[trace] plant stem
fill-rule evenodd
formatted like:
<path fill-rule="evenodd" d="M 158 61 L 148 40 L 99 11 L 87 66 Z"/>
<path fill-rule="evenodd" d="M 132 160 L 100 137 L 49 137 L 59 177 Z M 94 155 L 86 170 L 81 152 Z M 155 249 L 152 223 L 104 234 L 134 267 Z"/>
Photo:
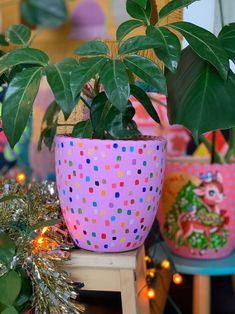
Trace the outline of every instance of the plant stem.
<path fill-rule="evenodd" d="M 220 153 L 216 151 L 216 148 L 214 151 L 214 163 L 224 164 L 225 162 L 224 158 L 219 154 Z M 212 151 L 212 144 L 205 136 L 201 136 L 200 139 L 202 143 L 206 146 L 209 151 Z"/>
<path fill-rule="evenodd" d="M 231 128 L 229 131 L 230 133 L 229 137 L 229 141 L 228 145 L 229 147 L 227 152 L 225 156 L 225 158 L 224 156 L 226 162 L 229 163 L 231 159 L 235 154 L 235 128 Z"/>
<path fill-rule="evenodd" d="M 212 141 L 211 156 L 211 164 L 214 164 L 216 159 L 215 155 L 216 153 L 216 131 L 213 131 L 212 134 Z"/>
<path fill-rule="evenodd" d="M 221 27 L 224 27 L 225 23 L 224 18 L 223 8 L 222 4 L 222 0 L 220 0 L 218 1 L 219 5 L 219 11 L 220 15 Z"/>

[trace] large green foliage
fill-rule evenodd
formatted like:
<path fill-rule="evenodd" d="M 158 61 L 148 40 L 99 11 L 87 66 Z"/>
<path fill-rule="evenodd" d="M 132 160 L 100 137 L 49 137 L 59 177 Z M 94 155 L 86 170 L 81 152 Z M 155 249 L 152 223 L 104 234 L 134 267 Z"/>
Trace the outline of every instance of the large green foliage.
<path fill-rule="evenodd" d="M 80 98 L 90 111 L 90 118 L 86 121 L 77 123 L 74 127 L 73 136 L 104 138 L 123 138 L 138 137 L 140 134 L 133 120 L 134 110 L 129 100 L 130 95 L 136 97 L 142 104 L 147 112 L 156 122 L 161 122 L 147 94 L 140 88 L 135 85 L 133 78 L 137 76 L 146 83 L 169 97 L 169 115 L 171 123 L 181 123 L 191 130 L 196 140 L 201 133 L 219 128 L 235 126 L 235 117 L 231 95 L 235 77 L 229 68 L 229 59 L 234 60 L 234 23 L 223 29 L 218 39 L 211 33 L 193 24 L 185 22 L 172 23 L 163 25 L 163 19 L 176 10 L 188 6 L 197 0 L 175 0 L 170 2 L 155 16 L 157 8 L 152 8 L 152 0 L 127 0 L 126 5 L 127 11 L 132 18 L 119 26 L 117 32 L 117 55 L 112 58 L 106 44 L 101 41 L 93 41 L 83 44 L 74 51 L 79 57 L 79 62 L 72 59 L 66 59 L 54 65 L 49 64 L 48 57 L 40 50 L 29 48 L 31 38 L 29 29 L 23 26 L 12 26 L 7 32 L 7 39 L 19 46 L 0 59 L 0 74 L 5 75 L 11 79 L 3 106 L 3 125 L 11 146 L 15 145 L 20 137 L 31 111 L 41 77 L 45 74 L 56 101 L 46 113 L 40 142 L 44 141 L 47 146 L 51 147 L 56 131 L 58 112 L 62 111 L 67 119 Z M 154 49 L 156 59 L 162 62 L 162 68 L 156 62 L 138 54 L 147 49 Z M 190 46 L 181 54 L 180 42 L 174 31 L 181 33 L 187 40 Z M 126 39 L 132 30 L 141 26 L 146 27 L 145 35 L 131 37 Z M 38 1 L 28 0 L 25 3 L 25 11 L 28 15 L 30 21 L 31 8 L 38 5 Z M 63 17 L 62 10 L 64 3 L 60 0 L 61 10 L 55 12 L 55 24 Z M 40 9 L 48 13 L 52 5 L 44 6 L 44 1 L 40 1 Z M 43 25 L 45 21 L 45 16 L 40 17 Z M 13 97 L 17 100 L 17 104 L 13 101 Z"/>

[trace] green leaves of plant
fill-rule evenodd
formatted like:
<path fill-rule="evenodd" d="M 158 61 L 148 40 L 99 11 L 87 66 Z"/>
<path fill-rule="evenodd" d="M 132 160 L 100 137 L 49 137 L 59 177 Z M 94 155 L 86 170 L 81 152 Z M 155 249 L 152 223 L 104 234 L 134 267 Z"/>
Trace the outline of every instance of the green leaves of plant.
<path fill-rule="evenodd" d="M 158 43 L 159 43 L 159 47 L 158 49 L 154 49 L 156 56 L 164 63 L 167 68 L 173 72 L 175 72 L 177 68 L 181 53 L 181 46 L 178 37 L 166 28 L 164 27 L 157 27 L 149 26 L 146 32 L 148 36 L 153 38 L 157 44 Z"/>
<path fill-rule="evenodd" d="M 149 37 L 141 35 L 139 36 L 135 36 L 128 39 L 121 45 L 118 51 L 119 55 L 135 52 L 143 50 L 155 48 L 159 48 L 161 47 L 160 43 L 157 43 L 154 38 Z"/>
<path fill-rule="evenodd" d="M 15 271 L 11 271 L 0 277 L 0 292 L 1 290 L 0 299 L 0 303 L 7 305 L 11 305 L 14 303 L 18 296 L 20 292 L 21 288 L 21 279 L 17 272 Z"/>
<path fill-rule="evenodd" d="M 86 43 L 77 48 L 75 51 L 76 54 L 82 56 L 101 55 L 106 55 L 109 53 L 109 49 L 105 42 L 94 40 Z"/>
<path fill-rule="evenodd" d="M 167 71 L 167 79 L 169 95 L 168 100 L 168 113 L 171 124 L 182 124 L 191 131 L 196 141 L 197 141 L 200 135 L 208 131 L 219 129 L 225 129 L 235 126 L 235 102 L 234 98 L 235 82 L 235 75 L 229 70 L 228 79 L 224 82 L 217 71 L 207 62 L 199 58 L 197 54 L 188 46 L 183 52 L 179 66 L 176 74 L 174 75 Z"/>
<path fill-rule="evenodd" d="M 101 73 L 100 74 L 101 82 L 103 85 L 107 96 L 109 100 L 118 110 L 122 112 L 125 110 L 126 106 L 130 93 L 129 80 L 127 72 L 123 63 L 121 60 L 108 60 Z"/>
<path fill-rule="evenodd" d="M 21 2 L 21 11 L 22 15 L 27 22 L 32 25 L 35 25 L 43 27 L 57 27 L 64 23 L 68 19 L 68 15 L 65 0 L 39 0 L 41 1 L 35 0 L 25 0 Z"/>
<path fill-rule="evenodd" d="M 138 20 L 128 20 L 120 25 L 117 30 L 116 37 L 117 41 L 119 42 L 129 33 L 133 30 L 141 26 L 143 26 L 143 22 Z"/>
<path fill-rule="evenodd" d="M 124 62 L 125 64 L 131 71 L 148 84 L 156 88 L 158 92 L 166 95 L 167 93 L 166 81 L 164 75 L 159 66 L 149 59 L 138 55 L 129 55 L 124 58 Z"/>
<path fill-rule="evenodd" d="M 14 242 L 9 236 L 4 233 L 0 233 L 0 262 L 6 265 L 9 265 L 12 261 L 13 258 L 15 254 L 16 247 Z"/>
<path fill-rule="evenodd" d="M 135 85 L 131 85 L 131 94 L 143 105 L 145 109 L 148 113 L 152 119 L 158 123 L 160 123 L 160 120 L 157 112 L 152 104 L 152 103 L 149 97 L 148 96 L 142 89 Z"/>
<path fill-rule="evenodd" d="M 148 26 L 150 24 L 151 12 L 151 5 L 149 0 L 148 0 L 146 4 L 146 9 L 144 6 L 139 5 L 136 0 L 127 0 L 126 5 L 126 9 L 129 15 L 134 18 L 145 22 Z M 141 4 L 143 5 L 143 3 Z"/>
<path fill-rule="evenodd" d="M 47 55 L 43 52 L 37 49 L 33 48 L 19 48 L 9 53 L 4 55 L 0 60 L 0 75 L 10 68 L 20 64 L 26 64 L 42 66 L 46 66 L 48 63 L 49 59 Z"/>
<path fill-rule="evenodd" d="M 58 104 L 63 112 L 66 119 L 67 119 L 76 105 L 79 99 L 74 99 L 72 93 L 70 86 L 70 77 L 71 73 L 77 65 L 76 59 L 68 58 L 54 65 L 51 65 L 46 68 L 46 74 L 48 82 L 52 90 L 56 100 Z"/>
<path fill-rule="evenodd" d="M 82 121 L 76 124 L 73 129 L 72 136 L 76 137 L 85 138 L 92 138 L 93 130 L 93 129 L 92 125 L 91 120 L 85 120 L 87 121 Z"/>
<path fill-rule="evenodd" d="M 107 59 L 103 57 L 93 57 L 95 58 L 83 59 L 81 60 L 76 68 L 71 74 L 71 78 L 70 80 L 72 93 L 74 98 L 79 94 L 80 94 L 85 84 L 90 80 L 95 77 L 95 76 L 103 67 L 107 61 Z"/>
<path fill-rule="evenodd" d="M 148 0 L 132 0 L 137 3 L 135 4 L 137 4 L 143 8 L 147 8 L 146 7 Z"/>
<path fill-rule="evenodd" d="M 3 311 L 1 311 L 1 314 L 18 314 L 18 311 L 12 306 L 7 306 L 9 307 L 5 307 Z"/>
<path fill-rule="evenodd" d="M 199 0 L 174 0 L 172 1 L 171 1 L 162 8 L 159 12 L 159 17 L 161 20 L 178 9 L 185 7 Z"/>
<path fill-rule="evenodd" d="M 213 34 L 206 30 L 198 26 L 188 22 L 176 22 L 174 23 L 168 24 L 168 26 L 180 32 L 185 38 L 188 42 L 191 47 L 201 58 L 206 60 L 212 64 L 218 71 L 223 79 L 226 80 L 229 68 L 229 61 L 227 55 L 222 46 L 218 40 Z"/>
<path fill-rule="evenodd" d="M 229 57 L 234 63 L 235 61 L 235 23 L 232 23 L 224 27 L 223 28 L 219 34 L 218 38 Z"/>
<path fill-rule="evenodd" d="M 41 68 L 37 67 L 31 67 L 33 68 L 26 69 L 16 75 L 14 79 L 10 83 L 8 88 L 6 94 L 3 104 L 2 113 L 2 118 L 4 131 L 8 139 L 9 143 L 12 148 L 18 142 L 25 128 L 30 114 L 32 110 L 33 103 L 38 91 L 42 74 Z"/>
<path fill-rule="evenodd" d="M 23 25 L 13 25 L 9 27 L 6 34 L 6 37 L 9 42 L 13 44 L 27 46 L 31 37 L 31 31 L 27 26 Z"/>

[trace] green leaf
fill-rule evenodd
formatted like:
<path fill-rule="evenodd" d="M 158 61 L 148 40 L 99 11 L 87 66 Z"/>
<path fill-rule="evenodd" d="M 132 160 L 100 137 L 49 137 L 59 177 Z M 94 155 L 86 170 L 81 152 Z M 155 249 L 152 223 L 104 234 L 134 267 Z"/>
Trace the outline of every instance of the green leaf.
<path fill-rule="evenodd" d="M 5 36 L 2 34 L 0 34 L 0 46 L 9 46 L 9 44 L 6 40 Z"/>
<path fill-rule="evenodd" d="M 49 27 L 53 27 L 51 28 L 57 27 L 63 24 L 68 18 L 68 14 L 66 6 L 65 0 L 49 0 L 51 1 L 45 0 L 25 0 L 21 2 L 21 12 L 24 19 L 30 24 L 48 28 Z"/>
<path fill-rule="evenodd" d="M 22 268 L 21 267 L 18 271 L 21 278 L 22 285 L 20 293 L 18 297 L 14 303 L 15 308 L 21 313 L 27 304 L 27 302 L 30 302 L 31 300 L 32 294 L 32 290 L 30 278 L 27 275 L 26 271 Z"/>
<path fill-rule="evenodd" d="M 2 312 L 1 310 L 1 314 L 19 314 L 17 310 L 12 306 L 10 306 L 6 307 Z"/>
<path fill-rule="evenodd" d="M 8 235 L 4 233 L 0 233 L 0 261 L 6 265 L 7 266 L 11 263 L 13 258 L 15 254 L 16 247 L 15 243 Z"/>
<path fill-rule="evenodd" d="M 43 52 L 37 49 L 33 48 L 19 48 L 21 49 L 16 49 L 0 58 L 0 75 L 4 73 L 5 71 L 10 69 L 15 66 L 21 64 L 28 64 L 42 66 L 46 66 L 48 63 L 48 56 Z"/>
<path fill-rule="evenodd" d="M 59 112 L 60 112 L 60 108 L 56 101 L 53 101 L 48 107 L 45 113 L 43 118 L 42 123 L 46 123 L 47 126 L 51 126 L 55 124 L 57 120 Z"/>
<path fill-rule="evenodd" d="M 174 75 L 167 71 L 167 79 L 169 96 L 168 97 L 168 115 L 171 124 L 182 124 L 191 131 L 196 141 L 197 141 L 200 135 L 206 132 L 218 129 L 226 129 L 235 126 L 235 102 L 234 98 L 235 82 L 235 76 L 230 70 L 227 81 L 223 81 L 217 71 L 207 62 L 199 58 L 195 52 L 188 46 L 183 52 L 176 75 Z"/>
<path fill-rule="evenodd" d="M 54 125 L 50 126 L 47 127 L 42 130 L 40 136 L 37 147 L 37 148 L 39 152 L 42 148 L 42 142 L 44 142 L 44 143 L 49 150 L 51 150 L 54 141 L 55 135 L 56 137 L 57 125 L 57 121 Z"/>
<path fill-rule="evenodd" d="M 26 69 L 19 73 L 15 77 L 10 83 L 7 90 L 3 104 L 2 109 L 2 116 L 3 128 L 6 135 L 12 148 L 18 142 L 28 122 L 29 116 L 32 111 L 32 107 L 39 88 L 40 83 L 42 74 L 41 68 L 35 67 L 33 68 Z"/>
<path fill-rule="evenodd" d="M 76 124 L 73 129 L 72 135 L 73 137 L 86 138 L 92 138 L 93 133 L 93 129 L 92 125 L 91 120 L 85 120 L 87 121 L 82 121 Z"/>
<path fill-rule="evenodd" d="M 173 72 L 175 72 L 177 68 L 179 61 L 181 53 L 181 45 L 177 36 L 167 29 L 168 28 L 162 27 L 158 27 L 148 26 L 146 34 L 151 37 L 157 42 L 159 42 L 159 47 L 158 49 L 154 49 L 156 56 L 164 63 L 167 68 Z"/>
<path fill-rule="evenodd" d="M 166 95 L 167 93 L 167 89 L 165 77 L 159 66 L 149 59 L 142 56 L 136 55 L 129 55 L 124 58 L 124 62 L 127 67 L 141 79 L 151 86 L 156 88 L 158 92 Z"/>
<path fill-rule="evenodd" d="M 0 277 L 0 292 L 1 290 L 0 298 L 0 302 L 3 304 L 7 305 L 11 305 L 14 303 L 18 296 L 20 292 L 21 288 L 21 279 L 19 275 L 16 271 L 11 271 L 6 274 Z"/>
<path fill-rule="evenodd" d="M 167 3 L 164 7 L 163 6 L 159 12 L 159 18 L 162 19 L 164 18 L 175 11 L 182 8 L 186 7 L 195 2 L 200 0 L 174 0 Z"/>
<path fill-rule="evenodd" d="M 150 37 L 142 35 L 138 36 L 135 36 L 128 39 L 121 45 L 118 51 L 118 54 L 121 55 L 133 52 L 135 52 L 148 49 L 157 48 L 161 48 L 161 44 L 154 39 Z"/>
<path fill-rule="evenodd" d="M 136 0 L 127 0 L 126 5 L 126 9 L 129 15 L 134 18 L 145 22 L 148 26 L 150 24 L 151 12 L 151 6 L 150 1 L 147 1 L 147 3 L 146 8 L 145 8 L 138 4 Z"/>
<path fill-rule="evenodd" d="M 43 220 L 31 226 L 29 230 L 31 231 L 29 232 L 33 232 L 40 229 L 44 227 L 48 227 L 56 225 L 62 222 L 61 221 L 60 219 L 52 219 L 50 220 Z"/>
<path fill-rule="evenodd" d="M 107 59 L 103 57 L 93 57 L 95 58 L 91 58 L 81 59 L 77 67 L 76 68 L 71 74 L 70 82 L 71 86 L 72 93 L 74 98 L 79 94 L 80 94 L 85 84 L 93 78 L 94 78 L 97 73 L 101 70 L 107 61 Z"/>
<path fill-rule="evenodd" d="M 27 46 L 31 37 L 31 31 L 27 26 L 23 25 L 13 25 L 8 28 L 6 33 L 6 37 L 9 42 L 13 44 Z"/>
<path fill-rule="evenodd" d="M 102 92 L 96 96 L 93 100 L 91 106 L 90 115 L 91 121 L 95 134 L 96 138 L 103 138 L 105 133 L 105 119 L 108 111 L 110 107 L 110 104 L 106 95 L 105 92 Z"/>
<path fill-rule="evenodd" d="M 121 24 L 120 25 L 117 30 L 116 37 L 117 41 L 119 42 L 129 33 L 133 30 L 140 27 L 144 25 L 142 21 L 136 20 L 129 20 Z"/>
<path fill-rule="evenodd" d="M 75 50 L 75 54 L 82 56 L 101 55 L 106 55 L 109 53 L 109 49 L 105 42 L 94 40 L 92 41 L 90 41 L 80 46 Z"/>
<path fill-rule="evenodd" d="M 101 73 L 100 72 L 101 83 L 103 84 L 105 92 L 111 104 L 115 106 L 118 110 L 122 112 L 125 110 L 128 100 L 130 93 L 129 79 L 125 66 L 121 60 L 108 60 Z"/>
<path fill-rule="evenodd" d="M 77 65 L 77 61 L 71 58 L 67 58 L 56 64 L 46 67 L 46 74 L 48 82 L 51 88 L 57 102 L 63 112 L 66 119 L 69 117 L 74 108 L 77 104 L 78 100 L 76 97 L 74 100 L 72 93 L 70 85 L 70 77 L 72 72 Z"/>
<path fill-rule="evenodd" d="M 133 95 L 143 106 L 151 118 L 158 123 L 160 123 L 160 120 L 158 114 L 153 105 L 150 99 L 146 93 L 139 87 L 135 85 L 131 85 L 131 95 Z"/>
<path fill-rule="evenodd" d="M 226 80 L 227 78 L 229 67 L 229 62 L 228 57 L 226 53 L 218 39 L 210 32 L 198 26 L 188 22 L 177 22 L 166 25 L 180 32 L 185 38 L 188 42 L 191 47 L 201 58 L 206 60 L 212 64 L 218 71 L 223 79 Z"/>
<path fill-rule="evenodd" d="M 150 0 L 133 0 L 134 2 L 140 6 L 145 9 L 148 1 Z"/>
<path fill-rule="evenodd" d="M 222 28 L 221 32 L 219 33 L 218 38 L 229 57 L 234 63 L 235 61 L 235 23 L 232 23 Z"/>

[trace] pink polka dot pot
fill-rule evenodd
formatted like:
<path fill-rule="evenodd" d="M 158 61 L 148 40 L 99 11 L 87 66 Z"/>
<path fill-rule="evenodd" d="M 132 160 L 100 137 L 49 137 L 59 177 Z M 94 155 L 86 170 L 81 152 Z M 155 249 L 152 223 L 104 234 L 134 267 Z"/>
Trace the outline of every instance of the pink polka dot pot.
<path fill-rule="evenodd" d="M 55 147 L 56 169 L 57 185 L 62 212 L 69 231 L 75 243 L 81 248 L 99 252 L 119 252 L 132 250 L 137 248 L 143 244 L 149 232 L 155 218 L 162 189 L 166 150 L 166 139 L 153 137 L 144 137 L 139 140 L 114 140 L 80 139 L 60 135 L 56 137 Z"/>
<path fill-rule="evenodd" d="M 223 165 L 217 164 L 205 164 L 185 162 L 171 162 L 167 162 L 165 179 L 160 208 L 158 212 L 158 216 L 163 237 L 171 251 L 176 254 L 184 257 L 198 259 L 213 259 L 222 258 L 230 254 L 235 247 L 235 164 L 227 164 Z"/>

